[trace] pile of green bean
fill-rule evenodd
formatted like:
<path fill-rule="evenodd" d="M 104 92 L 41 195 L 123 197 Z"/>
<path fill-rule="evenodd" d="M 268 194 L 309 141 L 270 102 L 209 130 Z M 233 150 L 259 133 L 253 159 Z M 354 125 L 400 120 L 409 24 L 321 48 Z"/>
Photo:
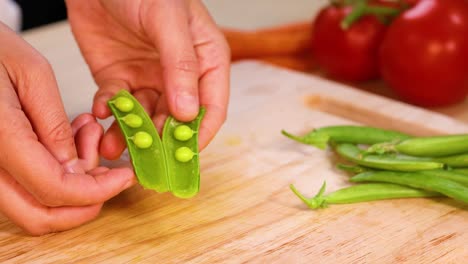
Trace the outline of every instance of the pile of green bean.
<path fill-rule="evenodd" d="M 322 208 L 330 204 L 352 203 L 388 199 L 445 196 L 463 203 L 468 203 L 468 134 L 424 137 L 414 137 L 395 131 L 365 126 L 357 126 L 340 125 L 317 128 L 302 136 L 294 135 L 283 130 L 282 134 L 295 141 L 322 149 L 331 148 L 351 165 L 338 163 L 337 167 L 352 174 L 350 181 L 355 184 L 325 195 L 325 182 L 317 195 L 311 198 L 307 198 L 298 191 L 294 185 L 290 185 L 292 191 L 311 209 Z"/>

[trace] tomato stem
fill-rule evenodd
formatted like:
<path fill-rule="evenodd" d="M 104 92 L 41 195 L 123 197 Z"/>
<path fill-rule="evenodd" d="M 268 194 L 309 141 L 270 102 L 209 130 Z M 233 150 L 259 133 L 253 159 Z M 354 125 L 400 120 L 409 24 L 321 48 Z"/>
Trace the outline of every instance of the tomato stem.
<path fill-rule="evenodd" d="M 368 5 L 367 0 L 362 0 L 354 2 L 352 11 L 342 20 L 341 24 L 341 28 L 344 30 L 350 28 L 353 23 L 359 20 L 362 16 L 367 15 L 374 15 L 382 21 L 386 22 L 388 17 L 394 17 L 401 13 L 403 9 L 387 7 L 382 6 Z"/>
<path fill-rule="evenodd" d="M 345 30 L 347 29 L 355 22 L 363 16 L 367 5 L 366 1 L 359 1 L 354 4 L 352 12 L 347 15 L 342 21 L 341 23 L 341 27 Z"/>
<path fill-rule="evenodd" d="M 400 14 L 401 10 L 393 8 L 388 7 L 376 6 L 366 6 L 365 11 L 366 14 L 384 15 L 391 16 L 395 16 L 399 14 Z"/>

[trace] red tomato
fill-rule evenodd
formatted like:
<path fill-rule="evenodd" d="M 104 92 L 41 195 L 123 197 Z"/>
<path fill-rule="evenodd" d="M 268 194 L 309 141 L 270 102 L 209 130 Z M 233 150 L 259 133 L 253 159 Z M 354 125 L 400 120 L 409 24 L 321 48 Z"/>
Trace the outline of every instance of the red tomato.
<path fill-rule="evenodd" d="M 321 10 L 314 21 L 313 29 L 312 46 L 314 57 L 317 62 L 330 78 L 348 81 L 362 81 L 372 79 L 378 77 L 378 50 L 386 32 L 386 26 L 382 23 L 374 16 L 364 16 L 351 25 L 349 29 L 345 30 L 340 27 L 341 20 L 353 10 L 350 6 L 345 7 L 329 6 Z"/>
<path fill-rule="evenodd" d="M 456 103 L 465 99 L 468 92 L 468 0 L 421 0 L 417 5 L 402 14 L 392 23 L 382 44 L 380 52 L 380 64 L 382 77 L 401 98 L 410 103 L 423 106 L 441 106 Z"/>

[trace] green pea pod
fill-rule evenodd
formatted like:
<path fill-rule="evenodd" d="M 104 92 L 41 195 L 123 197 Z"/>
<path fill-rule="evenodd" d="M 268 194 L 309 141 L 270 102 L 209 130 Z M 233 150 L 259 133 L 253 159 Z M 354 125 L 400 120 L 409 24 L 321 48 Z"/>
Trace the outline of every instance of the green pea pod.
<path fill-rule="evenodd" d="M 468 154 L 466 153 L 462 154 L 448 156 L 438 157 L 432 158 L 433 161 L 440 162 L 445 164 L 448 166 L 453 168 L 468 167 Z"/>
<path fill-rule="evenodd" d="M 314 146 L 321 149 L 325 149 L 328 142 L 341 143 L 364 144 L 374 144 L 383 142 L 396 141 L 410 138 L 410 136 L 399 132 L 377 128 L 364 126 L 339 125 L 337 126 L 329 126 L 315 129 L 302 136 L 296 136 L 284 130 L 281 131 L 283 135 L 298 142 Z"/>
<path fill-rule="evenodd" d="M 183 123 L 178 121 L 171 117 L 167 117 L 163 131 L 163 143 L 165 150 L 167 160 L 168 174 L 168 179 L 174 195 L 181 198 L 188 198 L 198 193 L 200 181 L 199 172 L 198 141 L 198 136 L 197 132 L 205 112 L 205 108 L 201 108 L 198 116 L 191 123 Z M 181 136 L 176 133 L 180 130 L 178 128 L 186 129 L 190 128 L 193 133 L 185 133 Z M 180 156 L 184 154 L 184 158 Z M 177 154 L 181 152 L 183 154 Z"/>
<path fill-rule="evenodd" d="M 429 175 L 443 178 L 457 182 L 463 185 L 468 186 L 468 176 L 462 173 L 452 170 L 431 170 L 427 171 L 422 171 L 416 172 L 414 173 Z"/>
<path fill-rule="evenodd" d="M 338 154 L 346 159 L 355 163 L 359 165 L 377 169 L 381 169 L 397 171 L 415 171 L 426 170 L 439 169 L 443 168 L 444 164 L 442 163 L 417 159 L 401 158 L 397 156 L 383 155 L 363 155 L 364 152 L 356 146 L 352 144 L 344 143 L 340 143 L 342 144 L 337 144 L 335 148 Z"/>
<path fill-rule="evenodd" d="M 376 153 L 397 152 L 409 155 L 423 157 L 441 157 L 460 154 L 464 153 L 468 153 L 468 134 L 462 134 L 458 135 L 439 136 L 427 137 L 421 137 L 404 139 L 398 142 L 392 142 L 378 143 L 368 148 L 367 153 Z"/>
<path fill-rule="evenodd" d="M 466 186 L 468 186 L 468 171 L 457 169 L 452 169 L 448 170 L 442 169 L 436 169 L 432 170 L 424 170 L 411 172 L 411 175 L 416 174 L 424 174 L 431 175 L 448 179 L 457 182 Z M 353 174 L 357 174 L 370 171 L 376 171 L 372 169 L 360 166 L 355 166 L 340 164 L 338 164 L 337 167 L 339 169 Z M 398 172 L 397 170 L 393 172 Z"/>
<path fill-rule="evenodd" d="M 158 192 L 166 192 L 170 190 L 169 183 L 166 176 L 167 170 L 164 152 L 162 142 L 152 120 L 148 115 L 144 109 L 134 97 L 123 89 L 108 101 L 108 105 L 118 124 L 121 130 L 124 135 L 128 150 L 135 173 L 140 184 L 145 188 L 154 190 Z M 146 132 L 152 139 L 152 143 L 150 147 L 142 148 L 136 145 L 132 137 L 139 132 Z M 139 127 L 139 119 L 136 126 L 132 120 L 134 116 L 140 117 L 142 122 Z"/>
<path fill-rule="evenodd" d="M 398 184 L 421 189 L 440 193 L 446 196 L 465 203 L 468 203 L 468 187 L 452 180 L 434 175 L 430 175 L 421 173 L 409 173 L 386 171 L 369 171 L 354 176 L 349 179 L 353 182 L 382 182 Z"/>
<path fill-rule="evenodd" d="M 145 188 L 154 190 L 158 192 L 164 192 L 171 191 L 174 196 L 181 198 L 189 198 L 198 193 L 200 182 L 200 170 L 198 154 L 198 131 L 200 124 L 206 110 L 202 106 L 198 115 L 193 121 L 185 123 L 180 122 L 170 116 L 167 119 L 164 126 L 162 140 L 157 131 L 152 120 L 138 101 L 129 92 L 122 90 L 109 100 L 108 104 L 125 138 L 132 164 L 139 183 Z M 190 134 L 185 131 L 174 134 L 175 129 L 180 126 L 191 128 Z"/>
<path fill-rule="evenodd" d="M 453 172 L 464 175 L 468 175 L 468 168 L 464 168 L 460 169 L 452 169 Z"/>
<path fill-rule="evenodd" d="M 365 202 L 369 201 L 389 199 L 407 198 L 430 197 L 440 196 L 440 194 L 434 192 L 417 189 L 401 185 L 388 183 L 374 183 L 360 184 L 340 189 L 334 192 L 324 195 L 326 185 L 325 181 L 317 194 L 311 198 L 307 198 L 300 193 L 293 185 L 290 185 L 291 190 L 311 209 L 322 208 L 326 207 L 330 204 L 341 204 Z"/>

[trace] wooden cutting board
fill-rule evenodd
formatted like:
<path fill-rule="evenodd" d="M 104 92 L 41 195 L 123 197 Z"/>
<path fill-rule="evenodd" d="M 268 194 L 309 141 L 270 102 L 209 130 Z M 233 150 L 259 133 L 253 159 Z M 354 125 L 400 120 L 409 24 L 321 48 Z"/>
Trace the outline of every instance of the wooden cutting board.
<path fill-rule="evenodd" d="M 330 191 L 349 185 L 347 175 L 333 168 L 337 158 L 332 152 L 320 150 L 291 141 L 280 134 L 281 128 L 296 133 L 304 133 L 313 128 L 336 124 L 363 124 L 395 129 L 416 135 L 429 135 L 468 132 L 468 126 L 445 116 L 393 101 L 315 77 L 279 69 L 253 62 L 241 62 L 232 67 L 232 91 L 228 118 L 224 126 L 213 142 L 201 154 L 201 192 L 195 198 L 188 200 L 177 199 L 168 194 L 158 194 L 135 186 L 107 203 L 98 219 L 81 227 L 65 232 L 38 237 L 28 237 L 6 219 L 0 216 L 0 262 L 57 263 L 79 262 L 84 263 L 332 263 L 462 263 L 468 259 L 468 207 L 447 199 L 409 199 L 382 201 L 345 205 L 333 205 L 326 209 L 311 211 L 290 190 L 288 185 L 293 182 L 304 194 L 313 195 L 325 179 Z"/>

